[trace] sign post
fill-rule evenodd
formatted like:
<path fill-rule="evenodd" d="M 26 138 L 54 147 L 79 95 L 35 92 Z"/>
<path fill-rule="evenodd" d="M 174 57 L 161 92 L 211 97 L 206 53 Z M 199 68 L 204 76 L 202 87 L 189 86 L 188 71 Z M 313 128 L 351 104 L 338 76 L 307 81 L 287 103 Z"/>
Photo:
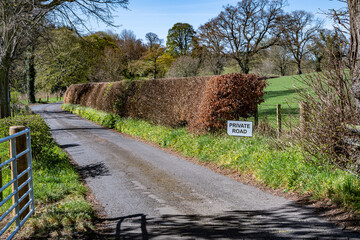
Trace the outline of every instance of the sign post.
<path fill-rule="evenodd" d="M 233 136 L 248 137 L 252 137 L 253 135 L 253 122 L 243 121 L 227 121 L 227 131 L 228 135 Z"/>

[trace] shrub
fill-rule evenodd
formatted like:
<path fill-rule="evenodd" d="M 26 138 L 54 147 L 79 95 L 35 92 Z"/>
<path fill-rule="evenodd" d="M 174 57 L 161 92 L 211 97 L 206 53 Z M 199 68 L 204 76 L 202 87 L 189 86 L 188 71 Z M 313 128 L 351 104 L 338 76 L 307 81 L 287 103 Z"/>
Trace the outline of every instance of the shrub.
<path fill-rule="evenodd" d="M 38 115 L 20 115 L 15 118 L 8 118 L 0 119 L 0 138 L 4 137 L 9 136 L 9 130 L 10 126 L 24 126 L 30 128 L 32 143 L 32 153 L 35 158 L 42 152 L 43 147 L 53 143 L 53 139 L 51 137 L 48 126 L 42 118 Z"/>
<path fill-rule="evenodd" d="M 229 75 L 216 76 L 211 79 L 208 83 L 200 106 L 200 110 L 197 119 L 196 119 L 194 128 L 207 131 L 214 131 L 226 128 L 226 121 L 229 120 L 243 118 L 247 118 L 254 115 L 257 110 L 257 105 L 263 102 L 264 89 L 267 84 L 265 80 L 260 80 L 258 76 L 250 74 L 251 75 L 239 74 L 227 74 Z"/>
<path fill-rule="evenodd" d="M 181 56 L 174 62 L 173 62 L 166 76 L 169 78 L 189 77 L 196 76 L 198 72 L 200 65 L 200 60 L 198 59 L 193 58 L 189 56 Z"/>
<path fill-rule="evenodd" d="M 350 155 L 353 148 L 345 142 L 345 139 L 360 139 L 348 129 L 347 124 L 356 123 L 360 116 L 356 113 L 354 101 L 350 92 L 350 80 L 347 74 L 339 69 L 319 74 L 315 74 L 309 75 L 300 79 L 305 90 L 299 91 L 300 99 L 305 105 L 304 121 L 298 135 L 300 142 L 304 149 L 308 154 L 308 160 L 315 161 L 319 164 L 324 164 L 324 162 L 329 162 L 332 164 L 345 169 L 349 169 L 360 172 L 359 163 L 355 164 L 356 159 L 356 155 Z"/>

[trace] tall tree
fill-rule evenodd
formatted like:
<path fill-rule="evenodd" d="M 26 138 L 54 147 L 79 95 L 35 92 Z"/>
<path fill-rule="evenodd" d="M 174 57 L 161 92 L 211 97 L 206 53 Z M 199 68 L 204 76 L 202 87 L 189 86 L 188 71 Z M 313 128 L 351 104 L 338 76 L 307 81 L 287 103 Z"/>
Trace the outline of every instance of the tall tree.
<path fill-rule="evenodd" d="M 157 34 L 150 32 L 148 33 L 147 33 L 145 37 L 148 42 L 148 50 L 145 54 L 144 59 L 149 61 L 152 63 L 153 73 L 153 79 L 157 79 L 158 69 L 158 65 L 159 65 L 158 61 L 161 56 L 165 53 L 166 48 L 161 45 L 163 41 L 159 38 Z"/>
<path fill-rule="evenodd" d="M 49 36 L 51 43 L 51 48 L 43 39 L 37 48 L 36 55 L 36 64 L 37 76 L 36 83 L 38 87 L 50 92 L 62 92 L 71 84 L 88 82 L 89 81 L 111 81 L 117 74 L 121 73 L 122 67 L 122 60 L 124 58 L 115 43 L 116 39 L 105 33 L 100 32 L 85 36 L 79 37 L 74 31 L 64 28 L 49 30 Z M 107 62 L 111 60 L 114 62 Z"/>
<path fill-rule="evenodd" d="M 237 62 L 243 73 L 249 73 L 250 69 L 249 65 L 252 58 L 262 50 L 274 45 L 278 40 L 278 35 L 276 31 L 276 20 L 282 13 L 282 8 L 284 4 L 284 0 L 243 0 L 234 6 L 228 5 L 217 17 L 211 20 L 208 24 L 213 26 L 213 34 L 217 36 L 225 45 L 224 52 L 232 56 Z M 216 41 L 208 41 L 213 44 L 217 44 Z"/>
<path fill-rule="evenodd" d="M 286 75 L 288 71 L 288 67 L 291 63 L 292 57 L 291 59 L 291 55 L 287 49 L 283 46 L 282 46 L 275 45 L 271 47 L 269 51 L 269 55 L 270 59 L 274 65 L 275 71 L 282 75 L 280 76 L 284 76 Z"/>
<path fill-rule="evenodd" d="M 117 41 L 115 42 L 118 47 L 121 51 L 125 58 L 125 59 L 127 66 L 126 70 L 123 74 L 125 78 L 131 79 L 135 78 L 139 69 L 139 64 L 134 63 L 137 61 L 141 59 L 146 52 L 147 50 L 147 46 L 143 43 L 141 39 L 137 39 L 137 38 L 133 31 L 129 30 L 123 30 L 120 34 Z"/>
<path fill-rule="evenodd" d="M 354 97 L 357 110 L 360 114 L 360 2 L 357 0 L 347 0 L 350 18 L 350 23 L 351 43 L 350 58 L 351 62 L 350 69 L 350 74 L 352 81 L 352 92 Z"/>
<path fill-rule="evenodd" d="M 192 46 L 192 42 L 196 32 L 194 31 L 193 26 L 187 23 L 176 23 L 170 30 L 169 28 L 167 39 L 167 46 L 171 54 L 175 56 L 180 56 L 189 54 L 190 51 Z"/>
<path fill-rule="evenodd" d="M 9 77 L 10 69 L 16 56 L 25 50 L 29 42 L 29 37 L 42 26 L 45 20 L 54 22 L 57 24 L 67 24 L 75 27 L 79 24 L 85 25 L 85 19 L 92 16 L 108 24 L 111 24 L 111 10 L 116 6 L 126 7 L 128 0 L 35 0 L 31 1 L 27 0 L 0 0 L 0 22 L 2 23 L 0 27 L 0 119 L 10 115 Z M 83 16 L 78 14 L 83 12 Z"/>
<path fill-rule="evenodd" d="M 301 10 L 299 10 L 285 15 L 281 19 L 278 25 L 281 33 L 282 33 L 282 42 L 292 54 L 295 61 L 297 65 L 297 74 L 302 74 L 302 63 L 304 58 L 310 51 L 307 45 L 313 41 L 317 33 L 321 29 L 322 23 L 314 19 L 314 15 L 308 12 Z"/>
<path fill-rule="evenodd" d="M 148 47 L 151 48 L 155 45 L 157 44 L 161 44 L 162 42 L 162 41 L 158 36 L 158 35 L 152 32 L 150 32 L 145 35 L 145 38 L 148 42 Z"/>
<path fill-rule="evenodd" d="M 321 29 L 318 33 L 315 34 L 313 39 L 311 43 L 308 46 L 310 53 L 313 55 L 315 63 L 315 71 L 317 72 L 321 72 L 322 70 L 321 63 L 325 57 L 326 55 L 326 50 L 325 48 L 326 40 L 328 37 L 330 33 L 330 30 L 325 29 Z"/>
<path fill-rule="evenodd" d="M 217 24 L 216 20 L 213 19 L 208 22 L 200 26 L 198 30 L 198 38 L 201 45 L 208 51 L 207 58 L 208 61 L 211 66 L 212 72 L 216 75 L 220 75 L 224 67 L 225 59 L 225 51 L 224 53 L 226 43 L 225 43 L 224 39 L 218 32 Z"/>
<path fill-rule="evenodd" d="M 344 34 L 337 29 L 336 30 L 336 27 L 334 31 L 329 31 L 323 32 L 321 33 L 321 37 L 323 42 L 325 51 L 325 55 L 328 59 L 328 66 L 332 69 L 340 69 L 340 66 L 344 64 L 345 64 L 346 67 L 348 64 L 348 60 L 349 50 L 350 48 L 349 41 L 345 34 Z M 343 60 L 345 59 L 346 61 Z"/>
<path fill-rule="evenodd" d="M 143 43 L 141 39 L 137 39 L 137 38 L 133 31 L 124 29 L 121 33 L 120 32 L 119 38 L 116 42 L 117 46 L 122 50 L 126 57 L 127 61 L 139 60 L 146 51 L 147 50 L 146 46 Z"/>

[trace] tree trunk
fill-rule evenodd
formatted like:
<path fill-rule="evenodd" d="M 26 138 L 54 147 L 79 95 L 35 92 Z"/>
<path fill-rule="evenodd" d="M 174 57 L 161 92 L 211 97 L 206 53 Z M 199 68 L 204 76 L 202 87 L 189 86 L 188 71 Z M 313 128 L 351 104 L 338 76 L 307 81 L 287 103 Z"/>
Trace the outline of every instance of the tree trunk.
<path fill-rule="evenodd" d="M 352 92 L 355 99 L 356 108 L 358 113 L 360 113 L 360 58 L 359 60 L 360 52 L 360 45 L 359 47 L 360 41 L 360 2 L 357 0 L 348 0 L 348 4 L 350 17 L 351 37 L 351 55 L 350 53 L 351 67 L 350 74 L 352 81 Z"/>
<path fill-rule="evenodd" d="M 284 66 L 280 66 L 280 72 L 281 76 L 285 76 L 286 74 L 286 67 Z"/>
<path fill-rule="evenodd" d="M 9 81 L 9 72 L 10 60 L 6 59 L 3 59 L 2 64 L 1 66 L 0 64 L 0 118 L 3 118 L 10 117 L 11 112 L 10 107 L 10 100 Z"/>
<path fill-rule="evenodd" d="M 297 65 L 297 75 L 301 75 L 302 74 L 301 63 L 302 62 L 298 62 Z"/>
<path fill-rule="evenodd" d="M 242 71 L 242 73 L 247 74 L 248 74 L 250 70 L 249 67 L 249 60 L 245 58 L 246 59 L 242 59 L 236 58 L 237 61 Z"/>
<path fill-rule="evenodd" d="M 223 57 L 221 54 L 216 54 L 215 57 L 216 60 L 215 65 L 213 70 L 213 74 L 216 75 L 220 75 L 222 72 L 224 68 L 224 64 Z"/>
<path fill-rule="evenodd" d="M 153 64 L 154 62 L 153 69 L 154 67 L 153 72 L 153 79 L 156 79 L 157 77 L 157 58 L 154 58 Z"/>
<path fill-rule="evenodd" d="M 35 97 L 35 78 L 36 74 L 35 69 L 34 54 L 34 50 L 33 46 L 29 46 L 26 53 L 25 70 L 26 68 L 26 79 L 27 85 L 28 99 L 29 103 L 34 103 L 36 102 Z"/>
<path fill-rule="evenodd" d="M 315 66 L 315 70 L 316 72 L 320 72 L 323 70 L 321 68 L 321 64 L 322 58 L 318 57 L 316 57 Z"/>
<path fill-rule="evenodd" d="M 154 64 L 153 77 L 153 79 L 156 79 L 157 77 L 157 65 L 155 60 Z"/>

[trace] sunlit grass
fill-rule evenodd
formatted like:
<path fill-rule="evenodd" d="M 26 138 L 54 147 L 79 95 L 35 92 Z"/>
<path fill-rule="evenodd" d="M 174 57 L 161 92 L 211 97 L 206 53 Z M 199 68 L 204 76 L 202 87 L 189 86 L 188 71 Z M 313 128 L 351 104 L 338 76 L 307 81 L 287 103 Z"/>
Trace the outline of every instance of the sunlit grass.
<path fill-rule="evenodd" d="M 269 84 L 265 89 L 264 102 L 260 104 L 258 108 L 259 112 L 259 121 L 266 119 L 272 127 L 276 127 L 277 123 L 277 105 L 281 103 L 281 110 L 283 123 L 284 127 L 288 127 L 292 124 L 298 124 L 299 112 L 299 105 L 297 97 L 296 87 L 298 87 L 298 83 L 297 79 L 300 77 L 296 76 L 288 76 L 270 79 L 268 80 Z"/>

